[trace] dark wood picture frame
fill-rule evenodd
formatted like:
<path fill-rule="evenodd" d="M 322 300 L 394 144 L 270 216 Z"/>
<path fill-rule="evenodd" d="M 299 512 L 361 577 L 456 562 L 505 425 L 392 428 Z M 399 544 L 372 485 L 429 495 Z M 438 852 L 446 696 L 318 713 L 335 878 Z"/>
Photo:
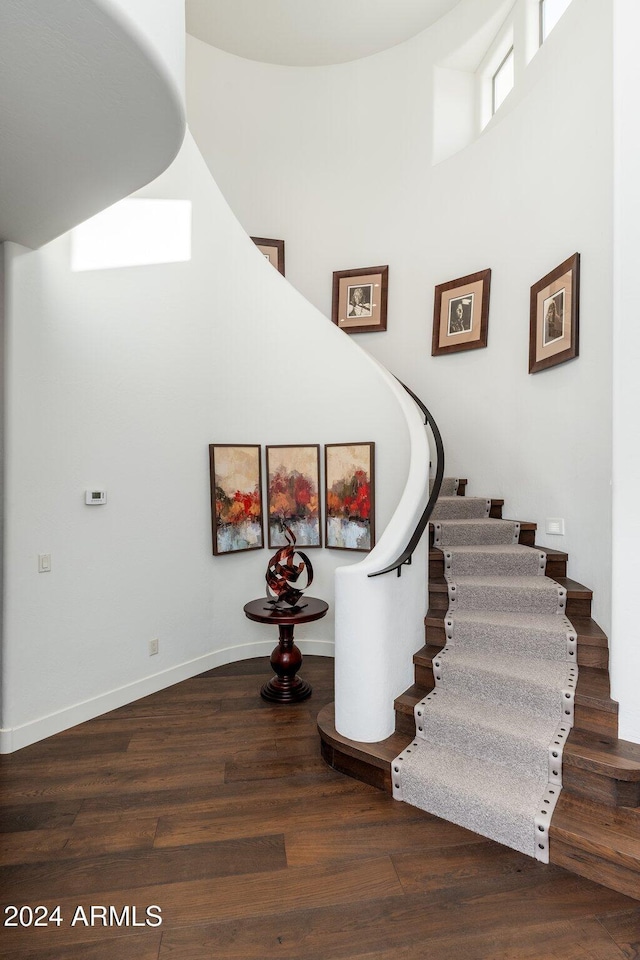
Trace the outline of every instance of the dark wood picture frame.
<path fill-rule="evenodd" d="M 267 238 L 251 237 L 251 239 L 261 251 L 262 253 L 283 276 L 285 275 L 285 259 L 284 240 L 271 239 Z"/>
<path fill-rule="evenodd" d="M 213 552 L 215 556 L 264 548 L 261 445 L 251 444 L 209 444 L 212 532 Z M 229 455 L 237 450 L 235 466 Z M 217 467 L 224 472 L 224 477 L 217 471 Z"/>
<path fill-rule="evenodd" d="M 375 442 L 355 442 L 325 444 L 325 544 L 326 548 L 364 552 L 369 552 L 375 544 Z M 367 451 L 360 464 L 369 479 L 364 483 L 359 483 L 357 470 L 351 474 L 351 466 L 345 468 L 349 458 L 341 457 L 342 463 L 332 463 L 333 453 L 341 448 L 354 448 L 353 460 L 354 466 L 358 467 L 357 447 Z M 345 505 L 350 501 L 352 505 L 345 510 Z"/>
<path fill-rule="evenodd" d="M 437 356 L 486 347 L 488 338 L 488 328 L 491 270 L 487 269 L 435 286 L 435 292 L 431 356 Z"/>
<path fill-rule="evenodd" d="M 339 271 L 334 271 L 333 276 L 332 305 L 332 322 L 347 333 L 384 332 L 387 328 L 388 265 Z"/>
<path fill-rule="evenodd" d="M 307 549 L 322 547 L 322 533 L 320 469 L 320 444 L 281 444 L 266 446 L 266 497 L 268 540 L 269 549 L 285 546 L 288 542 L 284 534 L 275 536 L 271 521 L 272 507 L 280 507 L 276 514 L 286 522 L 296 537 L 296 547 L 303 547 Z M 285 461 L 282 465 L 290 468 L 283 476 L 279 477 L 279 491 L 272 490 L 272 477 L 271 470 L 276 467 L 275 458 L 277 454 L 272 455 L 272 451 L 307 451 L 307 457 L 289 454 L 289 465 Z M 310 503 L 308 510 L 311 523 L 311 532 L 303 516 L 296 516 L 295 506 L 301 514 L 308 512 L 303 508 Z M 315 511 L 313 508 L 314 486 L 315 488 Z M 276 498 L 282 498 L 280 504 L 276 503 Z"/>
<path fill-rule="evenodd" d="M 579 320 L 580 254 L 575 253 L 530 288 L 530 304 L 529 373 L 532 374 L 575 358 L 579 356 Z"/>

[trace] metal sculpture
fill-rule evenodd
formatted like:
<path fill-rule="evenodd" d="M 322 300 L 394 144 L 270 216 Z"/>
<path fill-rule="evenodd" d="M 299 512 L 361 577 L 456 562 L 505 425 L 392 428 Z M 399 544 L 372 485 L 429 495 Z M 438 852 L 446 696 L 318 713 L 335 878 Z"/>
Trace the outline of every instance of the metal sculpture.
<path fill-rule="evenodd" d="M 310 560 L 303 552 L 295 550 L 296 537 L 287 525 L 283 523 L 283 531 L 289 543 L 279 549 L 269 562 L 266 573 L 267 595 L 269 604 L 275 609 L 279 609 L 283 605 L 288 605 L 294 610 L 303 594 L 303 590 L 309 587 L 313 579 L 313 570 Z M 307 580 L 305 586 L 301 588 L 294 586 L 306 570 Z M 301 562 L 295 564 L 294 558 L 296 553 Z"/>

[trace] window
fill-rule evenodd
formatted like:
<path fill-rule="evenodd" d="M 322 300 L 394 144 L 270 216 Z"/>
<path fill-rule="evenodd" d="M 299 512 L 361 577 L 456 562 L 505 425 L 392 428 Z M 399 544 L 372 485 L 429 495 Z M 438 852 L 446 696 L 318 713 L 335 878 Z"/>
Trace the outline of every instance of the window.
<path fill-rule="evenodd" d="M 540 0 L 539 11 L 540 9 L 540 44 L 544 43 L 548 36 L 570 4 L 572 0 Z"/>
<path fill-rule="evenodd" d="M 514 68 L 514 48 L 512 46 L 498 67 L 492 78 L 492 114 L 494 114 L 503 102 L 513 87 L 515 79 Z"/>
<path fill-rule="evenodd" d="M 188 261 L 191 257 L 191 202 L 186 200 L 139 198 L 128 198 L 115 204 L 73 229 L 72 234 L 72 270 L 80 271 Z"/>

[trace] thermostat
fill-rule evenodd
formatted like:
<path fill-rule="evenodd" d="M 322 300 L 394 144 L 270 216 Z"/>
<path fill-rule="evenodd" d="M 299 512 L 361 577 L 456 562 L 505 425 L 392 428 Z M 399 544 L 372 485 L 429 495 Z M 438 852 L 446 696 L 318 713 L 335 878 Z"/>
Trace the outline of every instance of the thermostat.
<path fill-rule="evenodd" d="M 89 505 L 105 504 L 107 500 L 107 494 L 105 490 L 85 490 L 85 503 Z"/>

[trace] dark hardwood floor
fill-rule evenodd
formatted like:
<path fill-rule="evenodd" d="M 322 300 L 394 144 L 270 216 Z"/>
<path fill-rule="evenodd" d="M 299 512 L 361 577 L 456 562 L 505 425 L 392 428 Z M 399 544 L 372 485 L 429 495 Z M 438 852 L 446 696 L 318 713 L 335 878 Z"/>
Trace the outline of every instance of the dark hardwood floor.
<path fill-rule="evenodd" d="M 7 960 L 314 960 L 415 960 L 627 960 L 640 957 L 640 906 L 638 902 L 553 866 L 546 866 L 394 800 L 384 792 L 334 772 L 321 759 L 315 718 L 320 708 L 333 700 L 332 661 L 306 656 L 301 673 L 314 686 L 313 698 L 298 705 L 272 705 L 259 700 L 258 689 L 271 673 L 266 658 L 223 666 L 2 759 L 2 910 L 6 905 L 60 908 L 61 925 L 0 928 L 0 955 Z M 161 907 L 162 925 L 146 925 L 146 907 Z M 122 926 L 102 926 L 110 906 Z"/>

